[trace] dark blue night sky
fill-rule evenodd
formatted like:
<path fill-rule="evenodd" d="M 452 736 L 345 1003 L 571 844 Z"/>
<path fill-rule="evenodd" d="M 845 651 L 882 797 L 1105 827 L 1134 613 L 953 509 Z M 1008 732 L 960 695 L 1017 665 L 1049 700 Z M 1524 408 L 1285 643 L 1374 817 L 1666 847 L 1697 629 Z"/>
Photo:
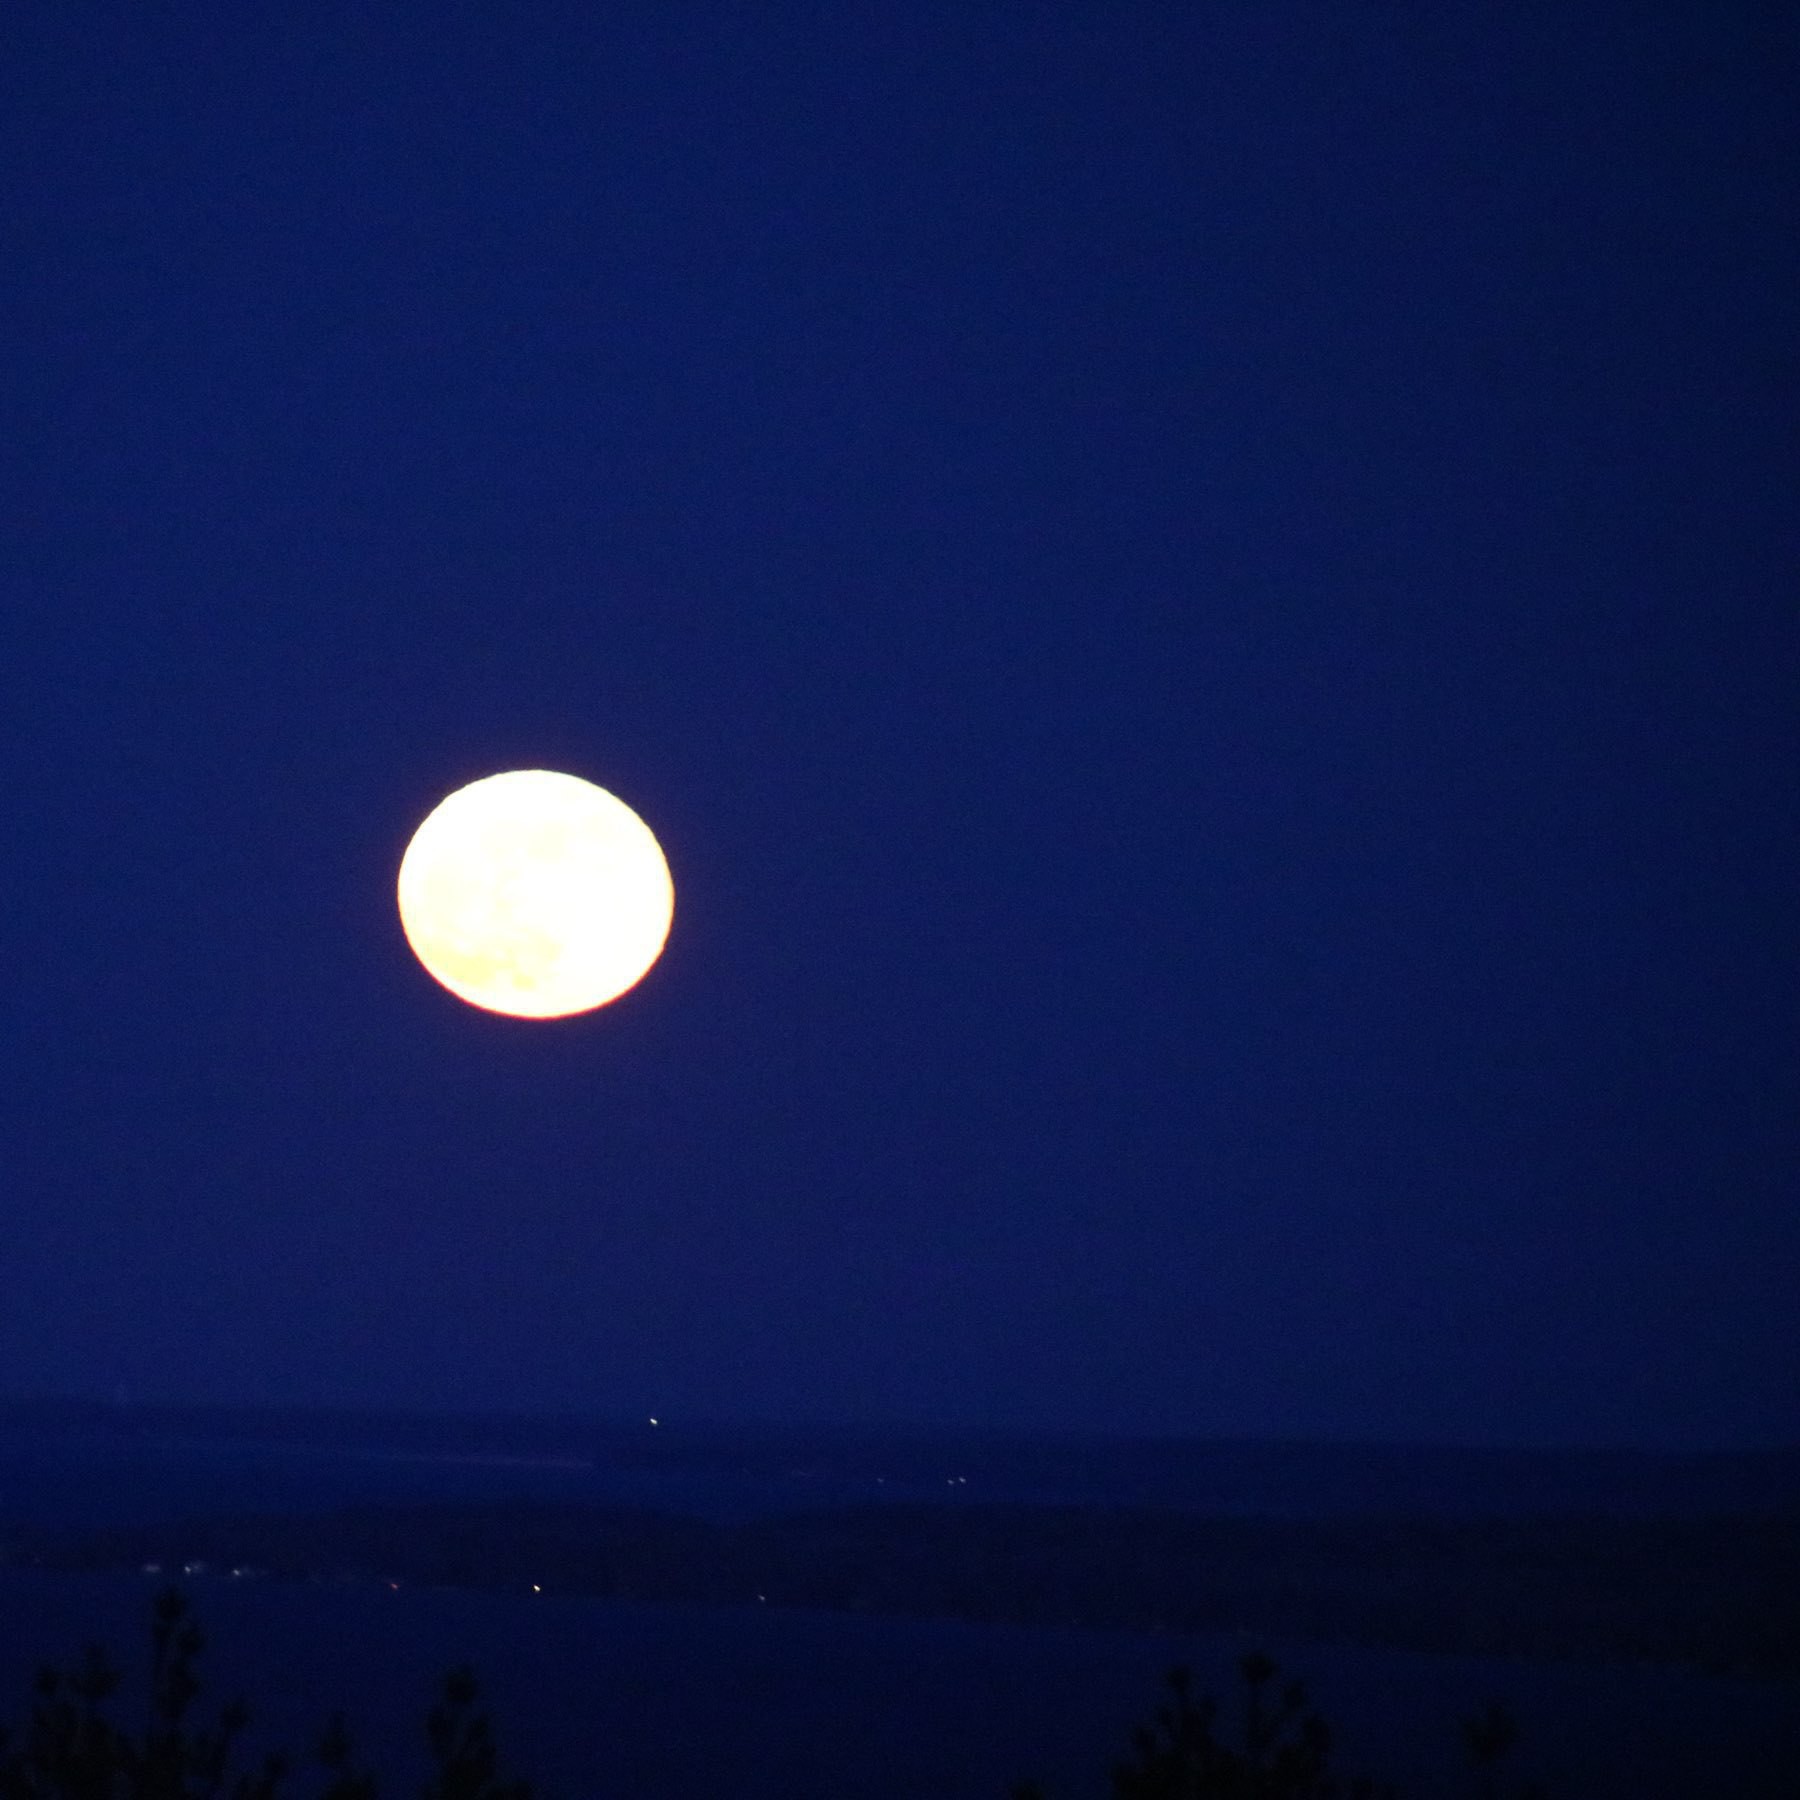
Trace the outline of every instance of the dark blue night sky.
<path fill-rule="evenodd" d="M 1752 1444 L 1800 1431 L 1796 1081 L 1800 587 L 1800 24 L 1791 6 L 1136 4 L 106 5 L 24 0 L 0 23 L 0 1055 L 0 1393 L 1532 1443 Z M 511 766 L 566 768 L 616 790 L 658 830 L 679 889 L 670 949 L 642 987 L 587 1018 L 534 1026 L 463 1007 L 417 968 L 397 927 L 392 880 L 413 826 L 454 785 Z"/>

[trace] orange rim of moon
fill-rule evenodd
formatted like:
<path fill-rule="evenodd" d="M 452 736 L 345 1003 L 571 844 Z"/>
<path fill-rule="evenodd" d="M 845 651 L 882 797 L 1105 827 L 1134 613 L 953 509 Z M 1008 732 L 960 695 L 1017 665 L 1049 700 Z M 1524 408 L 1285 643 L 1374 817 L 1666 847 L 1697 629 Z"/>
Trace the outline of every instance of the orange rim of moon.
<path fill-rule="evenodd" d="M 673 919 L 674 885 L 662 849 L 648 826 L 623 800 L 581 777 L 543 770 L 516 770 L 486 777 L 452 792 L 418 826 L 401 861 L 397 901 L 405 937 L 426 972 L 458 998 L 485 1010 L 526 1018 L 562 1018 L 603 1006 L 638 984 L 662 953 Z"/>

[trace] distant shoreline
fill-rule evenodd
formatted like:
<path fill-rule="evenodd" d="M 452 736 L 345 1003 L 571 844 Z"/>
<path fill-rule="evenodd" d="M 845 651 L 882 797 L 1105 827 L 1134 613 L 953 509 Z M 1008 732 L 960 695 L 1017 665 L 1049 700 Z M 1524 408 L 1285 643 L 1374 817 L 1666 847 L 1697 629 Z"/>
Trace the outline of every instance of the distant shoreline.
<path fill-rule="evenodd" d="M 1222 1518 L 1118 1508 L 907 1504 L 831 1509 L 722 1524 L 660 1512 L 570 1504 L 492 1501 L 351 1507 L 316 1516 L 209 1518 L 103 1532 L 14 1531 L 3 1562 L 19 1569 L 199 1575 L 217 1570 L 310 1584 L 503 1590 L 655 1603 L 684 1602 L 1143 1632 L 1216 1632 L 1460 1655 L 1506 1655 L 1688 1667 L 1713 1672 L 1800 1677 L 1800 1514 L 1630 1521 L 1586 1514 L 1479 1520 L 1392 1516 L 1347 1521 Z"/>

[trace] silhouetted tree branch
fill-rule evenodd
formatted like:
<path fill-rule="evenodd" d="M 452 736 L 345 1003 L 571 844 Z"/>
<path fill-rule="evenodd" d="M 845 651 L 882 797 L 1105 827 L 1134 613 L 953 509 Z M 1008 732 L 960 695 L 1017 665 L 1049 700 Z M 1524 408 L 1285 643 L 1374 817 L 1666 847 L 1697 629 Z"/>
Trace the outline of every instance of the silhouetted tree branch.
<path fill-rule="evenodd" d="M 152 1609 L 149 1702 L 141 1736 L 112 1723 L 104 1709 L 119 1688 L 119 1675 L 101 1650 L 90 1647 L 70 1671 L 44 1667 L 34 1680 L 32 1709 L 22 1736 L 0 1735 L 0 1800 L 281 1800 L 290 1770 L 288 1758 L 273 1753 L 251 1768 L 237 1768 L 239 1741 L 252 1716 L 243 1699 L 233 1699 L 211 1723 L 195 1721 L 194 1709 L 202 1688 L 196 1668 L 206 1640 L 179 1589 L 160 1593 Z M 492 1730 L 471 1671 L 453 1670 L 425 1723 L 434 1772 L 421 1800 L 532 1800 L 529 1784 L 501 1779 Z M 313 1759 L 324 1778 L 319 1800 L 376 1800 L 375 1780 L 357 1768 L 352 1743 L 342 1715 L 334 1715 L 320 1736 Z"/>
<path fill-rule="evenodd" d="M 1219 1705 L 1211 1698 L 1195 1694 L 1191 1671 L 1177 1667 L 1164 1678 L 1168 1697 L 1149 1723 L 1133 1731 L 1131 1757 L 1114 1768 L 1110 1784 L 1113 1800 L 1398 1800 L 1397 1790 L 1363 1775 L 1344 1779 L 1331 1771 L 1332 1731 L 1311 1705 L 1302 1682 L 1277 1680 L 1281 1672 L 1270 1657 L 1255 1651 L 1242 1658 L 1237 1668 L 1242 1685 L 1241 1745 L 1226 1744 L 1219 1735 Z M 1462 1725 L 1462 1737 L 1475 1775 L 1477 1800 L 1501 1800 L 1500 1769 L 1520 1735 L 1515 1721 L 1503 1706 L 1494 1703 Z M 1042 1788 L 1027 1782 L 1011 1789 L 1011 1800 L 1047 1800 Z M 1517 1790 L 1517 1800 L 1544 1800 L 1541 1788 L 1527 1786 Z"/>

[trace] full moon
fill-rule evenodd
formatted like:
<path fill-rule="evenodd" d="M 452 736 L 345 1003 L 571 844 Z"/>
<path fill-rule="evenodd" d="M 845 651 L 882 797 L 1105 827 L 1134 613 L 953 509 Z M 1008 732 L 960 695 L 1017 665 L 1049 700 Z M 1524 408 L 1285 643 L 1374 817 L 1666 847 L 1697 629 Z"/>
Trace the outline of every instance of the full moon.
<path fill-rule="evenodd" d="M 449 794 L 420 824 L 403 856 L 398 877 L 398 904 L 405 937 L 425 969 L 449 991 L 476 1007 L 520 1017 L 551 1018 L 586 1012 L 613 1000 L 637 984 L 659 957 L 670 929 L 675 894 L 667 862 L 654 835 L 636 812 L 612 794 L 579 777 L 543 770 L 519 770 L 486 777 Z"/>

